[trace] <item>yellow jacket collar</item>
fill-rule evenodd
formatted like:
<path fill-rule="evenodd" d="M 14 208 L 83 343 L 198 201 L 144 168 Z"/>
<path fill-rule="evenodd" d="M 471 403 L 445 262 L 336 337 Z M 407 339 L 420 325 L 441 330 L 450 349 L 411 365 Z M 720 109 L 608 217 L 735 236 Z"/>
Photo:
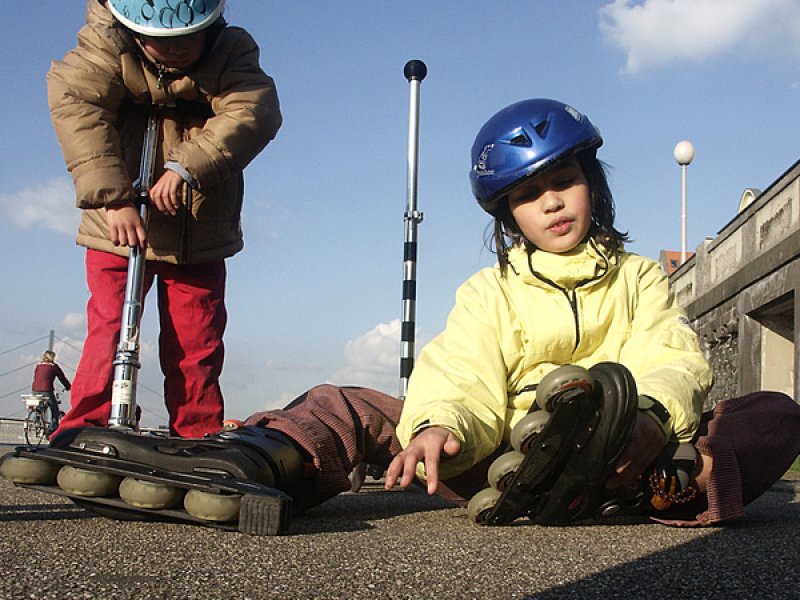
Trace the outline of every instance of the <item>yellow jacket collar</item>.
<path fill-rule="evenodd" d="M 581 244 L 569 252 L 559 254 L 537 250 L 530 254 L 522 247 L 513 248 L 509 253 L 509 260 L 512 272 L 510 276 L 520 276 L 524 283 L 537 284 L 548 281 L 562 288 L 571 289 L 581 284 L 589 281 L 601 279 L 612 267 L 616 265 L 616 261 L 610 253 L 606 254 L 592 242 Z"/>

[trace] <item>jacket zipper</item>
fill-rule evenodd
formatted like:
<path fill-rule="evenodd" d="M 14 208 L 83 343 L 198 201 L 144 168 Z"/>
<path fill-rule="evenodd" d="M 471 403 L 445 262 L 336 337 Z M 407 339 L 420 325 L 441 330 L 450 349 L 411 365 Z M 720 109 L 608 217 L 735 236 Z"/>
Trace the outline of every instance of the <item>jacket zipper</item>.
<path fill-rule="evenodd" d="M 156 85 L 157 89 L 164 89 L 164 79 L 166 75 L 166 70 L 164 66 L 160 64 L 156 65 L 157 75 L 157 80 Z"/>
<path fill-rule="evenodd" d="M 603 259 L 605 263 L 605 268 L 603 272 L 593 277 L 583 281 L 578 282 L 571 291 L 558 285 L 539 273 L 533 268 L 532 259 L 532 254 L 528 253 L 528 264 L 531 274 L 542 282 L 563 293 L 569 304 L 573 315 L 575 335 L 575 343 L 573 349 L 573 354 L 577 351 L 581 338 L 580 322 L 577 295 L 578 288 L 600 279 L 608 272 L 609 266 L 609 262 L 603 253 L 599 251 L 591 239 L 589 242 Z M 530 384 L 515 392 L 510 394 L 516 396 L 526 392 L 536 391 L 538 384 Z"/>
<path fill-rule="evenodd" d="M 532 255 L 529 253 L 528 258 L 529 270 L 534 276 L 546 284 L 563 293 L 570 306 L 573 316 L 575 335 L 575 343 L 573 349 L 573 353 L 577 350 L 581 340 L 580 322 L 577 295 L 577 289 L 595 280 L 602 278 L 603 275 L 608 272 L 607 261 L 606 262 L 606 270 L 602 273 L 596 276 L 586 280 L 578 282 L 571 291 L 562 287 L 539 273 L 533 268 L 532 259 Z"/>
<path fill-rule="evenodd" d="M 179 242 L 179 257 L 178 259 L 180 264 L 188 264 L 191 256 L 192 237 L 191 236 L 191 221 L 193 209 L 193 204 L 194 194 L 192 186 L 188 182 L 183 181 L 180 186 L 182 198 L 182 211 L 183 209 L 181 234 Z M 186 122 L 182 119 L 179 121 L 181 133 L 181 141 L 188 141 L 187 127 Z"/>
<path fill-rule="evenodd" d="M 190 236 L 190 221 L 192 210 L 193 192 L 188 183 L 184 181 L 181 186 L 183 199 L 183 222 L 182 233 L 180 241 L 179 260 L 180 264 L 187 264 L 189 261 L 191 241 Z"/>
<path fill-rule="evenodd" d="M 558 285 L 539 274 L 532 269 L 532 273 L 543 282 L 561 292 L 567 300 L 573 315 L 573 319 L 575 335 L 575 341 L 573 349 L 573 354 L 577 349 L 581 340 L 581 336 L 579 314 L 577 298 L 577 288 L 586 284 L 591 280 L 581 282 L 571 291 Z"/>
<path fill-rule="evenodd" d="M 577 285 L 576 288 L 572 290 L 572 294 L 570 295 L 567 289 L 561 289 L 568 301 L 572 310 L 575 329 L 575 344 L 573 350 L 573 354 L 577 349 L 581 340 L 581 333 L 579 323 L 579 317 L 577 299 Z M 583 282 L 580 285 L 587 283 Z"/>

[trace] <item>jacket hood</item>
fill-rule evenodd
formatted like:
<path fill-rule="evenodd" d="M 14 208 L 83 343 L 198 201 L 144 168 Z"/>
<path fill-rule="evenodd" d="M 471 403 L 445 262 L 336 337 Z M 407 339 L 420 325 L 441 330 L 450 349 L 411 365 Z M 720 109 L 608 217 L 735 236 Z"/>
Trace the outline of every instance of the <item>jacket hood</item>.
<path fill-rule="evenodd" d="M 116 21 L 111 12 L 106 6 L 104 0 L 87 0 L 87 10 L 86 22 L 91 26 L 96 26 L 109 27 L 113 26 Z"/>
<path fill-rule="evenodd" d="M 118 21 L 106 5 L 105 0 L 87 0 L 87 25 L 103 36 L 111 39 L 121 53 L 135 52 L 146 60 L 154 68 L 160 64 L 145 50 L 138 37 Z M 220 33 L 228 25 L 223 17 L 219 17 L 216 22 L 207 28 L 207 38 L 205 52 L 209 52 L 218 38 Z M 185 70 L 161 67 L 167 74 L 178 75 L 185 72 Z"/>
<path fill-rule="evenodd" d="M 133 38 L 130 34 L 115 18 L 111 12 L 106 6 L 104 0 L 87 0 L 86 17 L 87 26 L 102 36 L 110 39 L 121 53 L 130 51 L 134 46 Z"/>

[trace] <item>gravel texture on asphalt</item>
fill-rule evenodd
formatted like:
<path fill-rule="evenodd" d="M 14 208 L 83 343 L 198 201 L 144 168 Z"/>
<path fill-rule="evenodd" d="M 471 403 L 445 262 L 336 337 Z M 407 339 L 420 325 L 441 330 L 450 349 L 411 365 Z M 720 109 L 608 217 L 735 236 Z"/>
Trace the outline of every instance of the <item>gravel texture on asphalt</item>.
<path fill-rule="evenodd" d="M 635 520 L 564 527 L 540 527 L 521 521 L 506 527 L 478 527 L 469 522 L 467 511 L 418 491 L 384 491 L 379 482 L 368 480 L 361 492 L 342 495 L 294 520 L 288 536 L 257 537 L 188 525 L 118 521 L 95 517 L 63 498 L 12 486 L 0 479 L 0 598 L 72 599 L 334 598 L 672 598 L 800 598 L 800 480 L 793 473 L 748 508 L 746 518 L 726 527 L 702 529 L 672 528 Z"/>

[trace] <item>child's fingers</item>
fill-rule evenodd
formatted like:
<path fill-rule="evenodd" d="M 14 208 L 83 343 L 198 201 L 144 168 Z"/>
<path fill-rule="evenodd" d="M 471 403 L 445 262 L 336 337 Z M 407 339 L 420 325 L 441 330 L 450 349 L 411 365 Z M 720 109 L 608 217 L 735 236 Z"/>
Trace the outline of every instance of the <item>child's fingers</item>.
<path fill-rule="evenodd" d="M 414 454 L 407 449 L 397 455 L 390 464 L 387 470 L 385 478 L 385 488 L 390 489 L 399 481 L 400 488 L 406 488 L 412 483 L 415 475 L 415 468 L 418 460 Z"/>
<path fill-rule="evenodd" d="M 420 458 L 413 453 L 407 453 L 403 457 L 403 467 L 402 476 L 400 480 L 400 487 L 404 489 L 411 485 L 416 475 L 416 466 Z"/>
<path fill-rule="evenodd" d="M 461 448 L 461 442 L 456 436 L 451 433 L 448 437 L 443 447 L 444 454 L 450 457 L 456 456 L 460 452 Z"/>
<path fill-rule="evenodd" d="M 141 222 L 140 222 L 136 229 L 137 238 L 139 247 L 146 248 L 147 234 L 146 230 Z"/>
<path fill-rule="evenodd" d="M 391 489 L 397 481 L 398 475 L 402 468 L 402 461 L 399 455 L 393 458 L 386 472 L 385 477 L 385 489 Z"/>
<path fill-rule="evenodd" d="M 108 208 L 106 215 L 106 221 L 111 242 L 116 246 L 122 246 L 133 247 L 138 246 L 144 248 L 146 244 L 147 233 L 137 208 L 132 204 L 128 204 L 120 206 Z"/>
<path fill-rule="evenodd" d="M 429 495 L 434 495 L 438 489 L 439 479 L 439 463 L 441 451 L 439 448 L 431 447 L 427 447 L 425 455 L 425 468 L 427 484 L 427 491 Z"/>
<path fill-rule="evenodd" d="M 175 199 L 169 197 L 169 190 L 163 189 L 157 190 L 153 189 L 150 196 L 153 206 L 162 214 L 175 216 L 176 212 L 177 206 Z"/>
<path fill-rule="evenodd" d="M 150 199 L 157 210 L 163 214 L 175 216 L 179 207 L 178 196 L 178 190 L 182 182 L 180 176 L 173 172 L 168 170 L 162 176 L 149 190 Z"/>

